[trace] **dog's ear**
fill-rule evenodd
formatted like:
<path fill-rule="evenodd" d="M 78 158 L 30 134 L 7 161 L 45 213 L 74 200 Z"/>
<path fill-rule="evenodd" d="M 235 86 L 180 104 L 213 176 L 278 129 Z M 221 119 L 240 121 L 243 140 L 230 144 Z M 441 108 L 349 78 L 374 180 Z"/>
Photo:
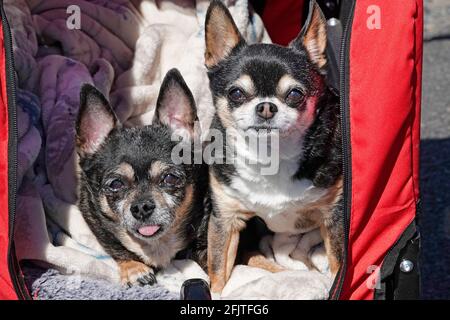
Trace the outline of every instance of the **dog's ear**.
<path fill-rule="evenodd" d="M 80 109 L 76 125 L 76 145 L 78 154 L 82 157 L 94 154 L 99 148 L 112 130 L 118 125 L 118 121 L 114 113 L 107 100 L 100 91 L 90 84 L 84 84 L 81 90 L 80 97 Z"/>
<path fill-rule="evenodd" d="M 223 60 L 227 58 L 234 48 L 240 44 L 245 42 L 238 29 L 227 7 L 220 0 L 213 0 L 210 5 L 207 12 L 205 26 L 205 39 L 206 43 L 205 62 L 207 68 L 211 68 L 215 66 Z"/>
<path fill-rule="evenodd" d="M 311 61 L 321 70 L 323 70 L 327 62 L 326 52 L 327 40 L 327 27 L 326 20 L 317 2 L 313 0 L 310 2 L 308 18 L 298 37 L 291 42 L 290 46 L 300 50 L 306 50 Z"/>
<path fill-rule="evenodd" d="M 157 102 L 153 124 L 156 125 L 163 125 L 169 127 L 172 132 L 183 139 L 192 140 L 194 137 L 194 130 L 195 122 L 197 119 L 197 112 L 194 99 L 192 94 L 179 71 L 176 69 L 171 69 L 166 75 L 161 86 Z"/>

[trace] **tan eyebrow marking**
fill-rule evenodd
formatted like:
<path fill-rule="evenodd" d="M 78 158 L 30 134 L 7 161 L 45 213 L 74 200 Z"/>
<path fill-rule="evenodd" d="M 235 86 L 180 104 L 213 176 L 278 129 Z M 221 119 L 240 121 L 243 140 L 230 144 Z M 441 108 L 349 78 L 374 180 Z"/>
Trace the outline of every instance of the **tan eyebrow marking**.
<path fill-rule="evenodd" d="M 294 88 L 299 88 L 303 91 L 305 91 L 305 89 L 304 85 L 289 75 L 285 75 L 279 80 L 276 91 L 278 96 L 283 97 L 288 93 L 288 91 Z"/>
<path fill-rule="evenodd" d="M 246 93 L 252 95 L 256 92 L 255 87 L 253 81 L 249 75 L 245 74 L 240 77 L 234 82 L 234 86 L 236 86 L 244 90 L 245 92 Z"/>
<path fill-rule="evenodd" d="M 160 176 L 165 170 L 169 168 L 169 165 L 163 162 L 159 161 L 156 161 L 152 163 L 149 170 L 150 176 L 153 178 Z"/>
<path fill-rule="evenodd" d="M 114 170 L 114 173 L 125 177 L 129 180 L 134 182 L 134 178 L 135 174 L 134 170 L 130 164 L 123 162 L 124 163 L 120 163 L 118 167 Z"/>

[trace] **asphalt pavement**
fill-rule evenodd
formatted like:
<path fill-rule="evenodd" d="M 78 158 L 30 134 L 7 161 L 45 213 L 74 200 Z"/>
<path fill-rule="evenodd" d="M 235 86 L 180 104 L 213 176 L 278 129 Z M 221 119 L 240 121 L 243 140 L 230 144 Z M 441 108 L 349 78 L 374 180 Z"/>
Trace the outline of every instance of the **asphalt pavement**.
<path fill-rule="evenodd" d="M 425 0 L 425 30 L 423 79 L 421 161 L 421 191 L 423 208 L 419 223 L 422 236 L 421 264 L 422 282 L 422 299 L 450 299 L 450 0 Z"/>

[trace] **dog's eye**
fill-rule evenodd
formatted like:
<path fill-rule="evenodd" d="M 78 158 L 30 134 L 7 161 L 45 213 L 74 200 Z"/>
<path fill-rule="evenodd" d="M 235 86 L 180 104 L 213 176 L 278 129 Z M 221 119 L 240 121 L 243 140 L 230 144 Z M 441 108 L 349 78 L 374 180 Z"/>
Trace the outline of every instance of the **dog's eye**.
<path fill-rule="evenodd" d="M 286 98 L 286 103 L 290 105 L 297 105 L 301 103 L 303 101 L 304 97 L 303 93 L 300 90 L 296 89 L 292 89 L 288 94 Z"/>
<path fill-rule="evenodd" d="M 108 187 L 111 191 L 116 192 L 122 189 L 125 185 L 120 179 L 115 179 L 109 183 Z"/>
<path fill-rule="evenodd" d="M 229 97 L 232 101 L 238 103 L 242 103 L 244 100 L 245 102 L 246 97 L 244 93 L 241 89 L 237 88 L 236 88 L 229 90 Z"/>
<path fill-rule="evenodd" d="M 163 180 L 163 184 L 167 186 L 177 186 L 180 184 L 181 180 L 178 176 L 172 174 L 169 174 L 165 175 Z"/>

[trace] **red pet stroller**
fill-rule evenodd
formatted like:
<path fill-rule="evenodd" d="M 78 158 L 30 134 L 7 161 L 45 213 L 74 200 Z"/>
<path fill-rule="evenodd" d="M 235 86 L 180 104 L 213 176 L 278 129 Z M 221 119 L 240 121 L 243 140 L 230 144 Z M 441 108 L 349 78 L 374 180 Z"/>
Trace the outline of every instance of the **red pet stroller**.
<path fill-rule="evenodd" d="M 423 5 L 421 0 L 394 1 L 352 0 L 341 2 L 337 17 L 342 27 L 342 35 L 335 45 L 334 82 L 340 92 L 344 150 L 345 242 L 345 261 L 335 280 L 330 293 L 330 299 L 414 299 L 419 297 L 419 271 L 418 260 L 420 239 L 415 218 L 420 211 L 419 180 L 419 157 L 422 57 L 422 31 Z M 16 101 L 17 82 L 10 26 L 2 4 L 0 34 L 0 264 L 0 299 L 30 299 L 15 252 L 14 231 L 17 216 L 16 203 L 18 155 L 17 148 L 18 136 Z M 266 1 L 268 6 L 262 15 L 270 32 L 278 11 L 281 1 Z M 297 34 L 288 28 L 300 28 L 291 24 L 284 33 L 280 28 L 271 34 L 275 43 L 278 34 Z M 304 2 L 292 0 L 296 6 Z M 280 42 L 285 42 L 285 38 L 278 36 Z"/>

